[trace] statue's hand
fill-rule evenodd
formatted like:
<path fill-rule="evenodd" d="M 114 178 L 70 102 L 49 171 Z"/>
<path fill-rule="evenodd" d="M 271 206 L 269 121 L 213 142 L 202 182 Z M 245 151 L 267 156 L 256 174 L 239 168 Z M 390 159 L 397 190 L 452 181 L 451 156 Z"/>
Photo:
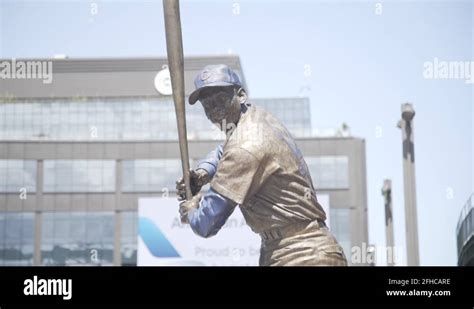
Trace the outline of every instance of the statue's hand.
<path fill-rule="evenodd" d="M 191 200 L 182 201 L 180 204 L 179 211 L 182 224 L 183 223 L 189 223 L 187 215 L 191 210 L 199 208 L 199 202 L 203 194 L 201 193 L 196 194 Z"/>
<path fill-rule="evenodd" d="M 190 183 L 192 195 L 194 196 L 200 191 L 202 187 L 210 181 L 210 177 L 206 170 L 200 168 L 196 170 L 190 170 Z M 177 192 L 178 200 L 181 201 L 186 199 L 186 191 L 183 176 L 176 181 L 176 188 Z"/>

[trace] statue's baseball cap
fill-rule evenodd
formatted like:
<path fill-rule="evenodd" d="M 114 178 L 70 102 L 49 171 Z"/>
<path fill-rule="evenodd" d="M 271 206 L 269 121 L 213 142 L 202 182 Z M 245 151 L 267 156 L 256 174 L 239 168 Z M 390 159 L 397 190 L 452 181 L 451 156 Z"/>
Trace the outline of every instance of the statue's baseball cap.
<path fill-rule="evenodd" d="M 231 86 L 242 87 L 241 82 L 237 73 L 232 70 L 229 66 L 222 64 L 216 65 L 209 65 L 204 68 L 196 77 L 194 81 L 195 89 L 189 97 L 189 102 L 192 106 L 198 100 L 200 92 L 206 87 L 223 86 Z"/>

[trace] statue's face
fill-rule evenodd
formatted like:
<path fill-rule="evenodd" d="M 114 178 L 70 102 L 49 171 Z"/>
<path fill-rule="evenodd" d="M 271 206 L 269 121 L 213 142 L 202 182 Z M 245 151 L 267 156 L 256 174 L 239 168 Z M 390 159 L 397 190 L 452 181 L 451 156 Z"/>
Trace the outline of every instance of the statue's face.
<path fill-rule="evenodd" d="M 202 90 L 199 96 L 199 100 L 204 108 L 207 118 L 222 130 L 225 131 L 229 124 L 236 124 L 240 118 L 240 113 L 241 113 L 239 96 L 234 86 L 225 86 L 223 87 L 209 87 Z"/>

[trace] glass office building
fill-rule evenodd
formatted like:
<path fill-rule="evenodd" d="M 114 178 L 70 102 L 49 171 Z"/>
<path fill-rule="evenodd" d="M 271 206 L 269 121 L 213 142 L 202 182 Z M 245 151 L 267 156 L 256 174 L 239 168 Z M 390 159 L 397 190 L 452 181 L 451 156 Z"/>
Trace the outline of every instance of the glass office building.
<path fill-rule="evenodd" d="M 0 92 L 0 265 L 136 265 L 138 197 L 175 195 L 175 180 L 180 176 L 181 166 L 177 136 L 176 120 L 171 96 L 157 92 L 153 84 L 157 72 L 163 70 L 166 58 L 139 58 L 135 59 L 74 59 L 53 60 L 54 83 L 46 85 L 39 80 L 2 80 Z M 315 134 L 311 124 L 310 101 L 306 98 L 251 98 L 252 104 L 262 106 L 282 120 L 296 138 L 306 160 L 318 193 L 329 195 L 331 227 L 349 257 L 351 248 L 368 242 L 365 161 L 365 140 L 348 136 L 320 136 Z M 207 120 L 200 104 L 187 107 L 188 140 L 192 166 L 222 141 L 222 134 Z M 210 63 L 226 63 L 236 70 L 246 86 L 239 58 L 234 56 L 219 57 L 200 57 L 185 59 L 186 95 L 192 91 L 192 81 L 201 68 Z"/>
<path fill-rule="evenodd" d="M 474 194 L 469 197 L 469 198 L 463 208 L 460 215 L 456 231 L 457 240 L 458 258 L 458 266 L 474 266 Z"/>

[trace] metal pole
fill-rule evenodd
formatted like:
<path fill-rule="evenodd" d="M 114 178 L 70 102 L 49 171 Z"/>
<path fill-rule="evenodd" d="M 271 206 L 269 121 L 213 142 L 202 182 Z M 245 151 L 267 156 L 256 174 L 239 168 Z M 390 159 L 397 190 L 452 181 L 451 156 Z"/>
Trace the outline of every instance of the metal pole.
<path fill-rule="evenodd" d="M 419 252 L 418 239 L 417 220 L 416 197 L 415 167 L 414 144 L 413 121 L 415 113 L 412 104 L 406 103 L 401 105 L 401 113 L 402 119 L 399 121 L 398 126 L 402 131 L 403 155 L 404 183 L 405 215 L 406 232 L 407 252 L 407 266 L 419 266 Z"/>
<path fill-rule="evenodd" d="M 392 206 L 391 189 L 391 180 L 385 178 L 382 190 L 382 195 L 384 196 L 385 216 L 386 235 L 387 259 L 387 266 L 394 266 L 395 264 L 394 260 L 395 256 L 394 239 L 393 216 Z"/>

